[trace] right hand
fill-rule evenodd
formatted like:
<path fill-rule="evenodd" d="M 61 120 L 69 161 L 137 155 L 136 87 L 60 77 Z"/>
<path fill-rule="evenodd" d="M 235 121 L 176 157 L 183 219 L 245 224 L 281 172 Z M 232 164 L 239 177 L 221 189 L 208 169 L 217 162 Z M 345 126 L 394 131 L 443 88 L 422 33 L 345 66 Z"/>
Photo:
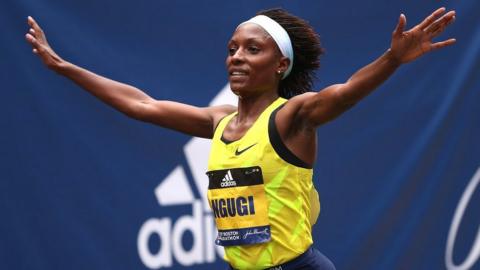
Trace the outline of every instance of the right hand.
<path fill-rule="evenodd" d="M 406 63 L 414 60 L 431 51 L 454 44 L 457 41 L 453 38 L 439 42 L 433 42 L 432 40 L 442 33 L 449 25 L 455 21 L 456 11 L 450 11 L 445 13 L 446 9 L 442 7 L 438 9 L 420 23 L 407 31 L 404 31 L 406 23 L 406 19 L 405 15 L 401 14 L 396 28 L 392 35 L 391 50 L 390 49 L 391 54 L 396 61 L 400 63 Z"/>
<path fill-rule="evenodd" d="M 29 42 L 33 49 L 32 52 L 39 56 L 46 66 L 51 69 L 55 69 L 63 61 L 53 50 L 48 43 L 45 35 L 43 31 L 37 23 L 33 18 L 29 16 L 27 20 L 30 27 L 29 32 L 25 36 L 26 40 Z"/>

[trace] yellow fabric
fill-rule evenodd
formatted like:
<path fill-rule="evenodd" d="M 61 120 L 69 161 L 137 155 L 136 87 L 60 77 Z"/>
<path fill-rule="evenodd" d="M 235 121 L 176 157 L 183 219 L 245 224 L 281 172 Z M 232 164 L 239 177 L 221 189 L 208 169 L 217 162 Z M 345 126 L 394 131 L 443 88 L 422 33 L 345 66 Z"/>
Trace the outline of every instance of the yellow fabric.
<path fill-rule="evenodd" d="M 235 269 L 262 269 L 281 264 L 293 259 L 303 253 L 312 244 L 311 227 L 317 219 L 320 207 L 317 193 L 312 182 L 312 169 L 298 167 L 287 162 L 280 157 L 270 143 L 268 132 L 269 119 L 272 112 L 288 100 L 279 98 L 265 109 L 256 121 L 242 138 L 234 142 L 226 143 L 221 140 L 222 135 L 226 126 L 236 113 L 230 115 L 221 120 L 217 127 L 212 142 L 212 146 L 208 166 L 208 171 L 257 166 L 261 167 L 268 210 L 268 220 L 271 227 L 271 241 L 264 243 L 248 245 L 230 246 L 225 246 L 225 258 Z M 225 228 L 222 219 L 216 218 L 218 228 Z M 235 155 L 235 151 L 241 151 L 247 147 L 251 147 L 239 155 Z M 260 209 L 255 205 L 256 214 L 261 214 Z M 209 189 L 209 202 L 213 197 Z M 225 199 L 233 194 L 224 194 Z M 217 192 L 214 197 L 222 197 Z M 221 192 L 230 189 L 223 189 Z"/>

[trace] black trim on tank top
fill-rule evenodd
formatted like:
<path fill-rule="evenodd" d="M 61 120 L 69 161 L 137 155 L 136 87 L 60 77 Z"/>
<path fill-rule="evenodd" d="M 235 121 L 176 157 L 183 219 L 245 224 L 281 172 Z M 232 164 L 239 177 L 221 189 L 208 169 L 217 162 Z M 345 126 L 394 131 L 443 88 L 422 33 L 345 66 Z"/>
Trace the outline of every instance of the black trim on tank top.
<path fill-rule="evenodd" d="M 221 122 L 222 121 L 228 116 L 230 116 L 228 114 L 224 116 L 217 122 L 217 123 L 213 131 L 214 135 L 215 133 L 217 128 Z"/>
<path fill-rule="evenodd" d="M 226 144 L 230 144 L 231 143 L 235 141 L 231 141 L 224 138 L 223 133 L 224 130 L 222 130 L 222 133 L 220 137 L 220 140 Z M 213 134 L 215 135 L 216 130 L 220 124 L 224 119 L 230 115 L 231 114 L 226 114 L 228 115 L 223 116 L 218 122 L 214 129 L 214 133 Z"/>
<path fill-rule="evenodd" d="M 228 140 L 227 139 L 223 137 L 223 133 L 222 132 L 221 138 L 220 138 L 222 142 L 226 143 L 224 144 L 229 144 L 234 142 L 237 140 L 232 141 Z"/>
<path fill-rule="evenodd" d="M 276 114 L 279 109 L 283 107 L 283 105 L 281 105 L 271 113 L 269 120 L 268 129 L 269 136 L 270 142 L 272 146 L 278 155 L 285 161 L 295 166 L 304 168 L 309 169 L 314 168 L 302 160 L 289 150 L 283 142 L 276 126 L 275 119 Z"/>

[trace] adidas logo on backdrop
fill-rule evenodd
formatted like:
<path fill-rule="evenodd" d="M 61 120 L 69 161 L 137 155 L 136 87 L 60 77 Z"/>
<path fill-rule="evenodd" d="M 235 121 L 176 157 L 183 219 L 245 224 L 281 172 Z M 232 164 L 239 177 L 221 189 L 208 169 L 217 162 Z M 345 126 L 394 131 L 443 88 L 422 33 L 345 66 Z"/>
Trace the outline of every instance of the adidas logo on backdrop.
<path fill-rule="evenodd" d="M 137 238 L 137 249 L 141 260 L 145 266 L 151 269 L 170 268 L 174 265 L 173 258 L 181 265 L 186 266 L 214 263 L 217 257 L 223 258 L 223 247 L 215 245 L 216 231 L 212 214 L 207 200 L 208 178 L 205 173 L 207 166 L 208 157 L 211 141 L 199 138 L 192 138 L 184 147 L 185 156 L 197 190 L 201 197 L 196 199 L 189 183 L 184 167 L 180 165 L 176 166 L 166 178 L 160 181 L 154 192 L 160 206 L 192 206 L 192 214 L 182 216 L 175 220 L 170 217 L 152 217 L 145 221 L 139 230 Z M 225 104 L 231 104 L 236 105 L 236 97 L 232 92 L 227 84 L 211 102 L 210 106 Z M 188 230 L 193 236 L 193 246 L 188 250 L 182 245 L 182 237 Z M 149 240 L 154 234 L 160 238 L 160 250 L 149 250 Z M 222 181 L 222 185 L 229 186 L 236 186 L 236 183 L 229 170 Z"/>

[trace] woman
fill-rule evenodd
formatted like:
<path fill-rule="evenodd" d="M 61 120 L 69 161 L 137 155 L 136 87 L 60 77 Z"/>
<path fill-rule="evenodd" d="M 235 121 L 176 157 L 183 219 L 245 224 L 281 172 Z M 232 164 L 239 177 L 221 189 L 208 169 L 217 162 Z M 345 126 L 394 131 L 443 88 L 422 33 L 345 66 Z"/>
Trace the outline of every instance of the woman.
<path fill-rule="evenodd" d="M 445 12 L 445 8 L 440 8 L 412 29 L 405 31 L 406 17 L 402 14 L 392 36 L 391 47 L 378 59 L 356 72 L 347 82 L 330 86 L 318 92 L 310 92 L 313 80 L 313 72 L 319 65 L 318 58 L 322 52 L 318 38 L 313 29 L 304 21 L 280 9 L 263 11 L 250 20 L 239 25 L 228 44 L 228 54 L 226 62 L 231 90 L 239 97 L 237 108 L 228 105 L 203 108 L 167 101 L 154 100 L 139 89 L 102 77 L 63 60 L 50 47 L 40 26 L 29 16 L 28 23 L 31 28 L 26 35 L 27 40 L 47 67 L 68 78 L 106 103 L 130 117 L 193 135 L 213 140 L 208 168 L 209 184 L 208 197 L 219 231 L 216 243 L 225 247 L 225 257 L 231 269 L 334 269 L 333 264 L 317 250 L 312 248 L 311 227 L 316 219 L 318 203 L 312 181 L 312 170 L 316 154 L 316 128 L 346 111 L 387 79 L 401 64 L 409 62 L 430 51 L 453 44 L 455 39 L 432 43 L 432 39 L 440 34 L 455 18 L 455 11 Z"/>

